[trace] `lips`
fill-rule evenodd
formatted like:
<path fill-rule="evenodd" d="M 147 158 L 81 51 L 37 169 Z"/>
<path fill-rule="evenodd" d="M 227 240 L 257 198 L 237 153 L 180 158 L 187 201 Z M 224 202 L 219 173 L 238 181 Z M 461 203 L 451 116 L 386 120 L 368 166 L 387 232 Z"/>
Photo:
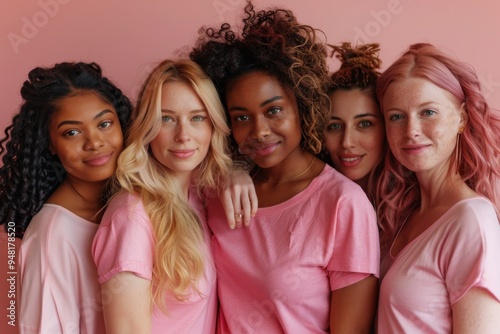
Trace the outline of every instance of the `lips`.
<path fill-rule="evenodd" d="M 418 154 L 420 153 L 430 146 L 430 145 L 419 144 L 417 145 L 409 145 L 402 147 L 402 149 L 405 153 L 412 154 Z"/>
<path fill-rule="evenodd" d="M 345 167 L 353 167 L 359 164 L 362 160 L 364 156 L 365 155 L 350 155 L 348 156 L 339 156 L 340 163 Z"/>
<path fill-rule="evenodd" d="M 109 154 L 101 154 L 91 157 L 91 158 L 84 161 L 86 164 L 91 166 L 98 167 L 107 164 L 109 160 L 110 160 L 113 154 L 111 153 Z"/>
<path fill-rule="evenodd" d="M 189 158 L 194 155 L 194 153 L 197 151 L 194 149 L 190 149 L 192 150 L 170 150 L 171 154 L 180 159 L 185 159 Z"/>
<path fill-rule="evenodd" d="M 254 146 L 252 147 L 252 151 L 254 152 L 256 156 L 261 156 L 261 157 L 269 155 L 273 153 L 281 144 L 281 142 L 274 142 L 276 143 L 262 144 L 264 145 Z"/>

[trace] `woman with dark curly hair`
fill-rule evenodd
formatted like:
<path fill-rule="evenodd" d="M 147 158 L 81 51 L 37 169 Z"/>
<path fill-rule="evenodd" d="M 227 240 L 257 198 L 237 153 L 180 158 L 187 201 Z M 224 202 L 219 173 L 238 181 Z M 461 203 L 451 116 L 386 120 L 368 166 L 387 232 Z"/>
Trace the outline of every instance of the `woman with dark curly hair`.
<path fill-rule="evenodd" d="M 298 23 L 292 12 L 280 8 L 255 12 L 251 3 L 245 7 L 244 26 L 239 36 L 228 24 L 223 24 L 220 30 L 208 29 L 190 55 L 192 59 L 201 64 L 214 81 L 225 106 L 236 148 L 255 162 L 257 168 L 252 172 L 260 208 L 248 228 L 235 230 L 227 229 L 223 208 L 218 201 L 208 202 L 208 222 L 214 234 L 212 245 L 217 270 L 220 305 L 219 328 L 222 333 L 254 332 L 269 333 L 318 333 L 333 332 L 340 333 L 369 332 L 375 310 L 379 259 L 378 231 L 373 208 L 362 189 L 316 157 L 321 150 L 330 102 L 326 89 L 329 79 L 326 63 L 326 48 L 312 27 Z"/>
<path fill-rule="evenodd" d="M 107 200 L 106 191 L 107 180 L 114 174 L 118 157 L 123 148 L 123 133 L 126 129 L 132 107 L 129 101 L 115 85 L 102 75 L 101 68 L 95 63 L 61 63 L 49 68 L 36 68 L 31 70 L 20 92 L 24 101 L 12 124 L 6 130 L 6 137 L 1 140 L 0 154 L 3 154 L 3 165 L 0 170 L 0 222 L 11 228 L 14 223 L 16 233 L 22 240 L 19 256 L 21 297 L 19 318 L 20 332 L 66 333 L 75 330 L 81 333 L 104 333 L 97 273 L 91 255 L 91 244 L 99 223 L 101 211 Z"/>
<path fill-rule="evenodd" d="M 382 168 L 381 162 L 387 146 L 385 138 L 384 122 L 375 93 L 376 82 L 379 75 L 381 61 L 378 56 L 379 44 L 366 44 L 352 47 L 350 43 L 346 42 L 338 46 L 331 46 L 333 50 L 332 55 L 337 57 L 341 62 L 340 68 L 331 75 L 331 82 L 328 91 L 331 101 L 331 110 L 325 133 L 325 145 L 334 166 L 337 170 L 361 186 L 373 203 L 375 195 L 375 185 Z"/>

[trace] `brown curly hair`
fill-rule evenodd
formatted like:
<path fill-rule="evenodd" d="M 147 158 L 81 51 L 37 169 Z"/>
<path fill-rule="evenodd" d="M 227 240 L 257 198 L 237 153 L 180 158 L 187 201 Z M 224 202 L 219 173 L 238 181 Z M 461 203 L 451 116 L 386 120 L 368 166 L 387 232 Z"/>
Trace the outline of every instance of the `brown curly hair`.
<path fill-rule="evenodd" d="M 382 63 L 379 57 L 380 48 L 378 43 L 364 44 L 353 48 L 349 42 L 344 42 L 339 46 L 329 45 L 333 50 L 330 55 L 330 58 L 334 56 L 341 61 L 341 65 L 340 69 L 331 75 L 331 82 L 328 89 L 328 95 L 337 90 L 348 90 L 358 88 L 362 90 L 369 89 L 373 91 L 373 96 L 376 100 L 374 92 L 377 79 L 380 75 L 379 69 Z"/>
<path fill-rule="evenodd" d="M 255 11 L 252 3 L 248 2 L 244 9 L 245 16 L 243 20 L 244 25 L 239 35 L 234 31 L 228 23 L 223 23 L 219 29 L 210 28 L 201 30 L 198 42 L 190 54 L 190 58 L 202 66 L 214 83 L 224 105 L 226 88 L 234 80 L 242 75 L 252 71 L 263 71 L 273 76 L 285 87 L 293 92 L 297 100 L 301 123 L 302 140 L 301 148 L 315 154 L 321 151 L 324 135 L 323 131 L 327 123 L 330 104 L 327 90 L 330 80 L 326 62 L 327 46 L 317 35 L 322 32 L 307 25 L 300 25 L 291 11 L 277 8 L 269 10 Z"/>

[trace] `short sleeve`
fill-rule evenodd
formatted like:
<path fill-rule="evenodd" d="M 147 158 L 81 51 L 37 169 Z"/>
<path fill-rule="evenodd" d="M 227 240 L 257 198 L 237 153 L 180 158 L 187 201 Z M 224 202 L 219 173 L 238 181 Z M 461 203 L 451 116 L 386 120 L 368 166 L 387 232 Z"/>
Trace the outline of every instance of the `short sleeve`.
<path fill-rule="evenodd" d="M 334 246 L 331 258 L 328 267 L 331 289 L 334 290 L 342 288 L 355 283 L 365 278 L 371 274 L 379 278 L 380 251 L 378 230 L 375 213 L 373 207 L 362 190 L 354 187 L 352 191 L 342 194 L 339 202 L 335 209 L 337 211 L 335 216 L 337 220 L 335 228 Z"/>
<path fill-rule="evenodd" d="M 498 259 L 500 252 L 500 226 L 493 206 L 487 200 L 479 199 L 472 202 L 468 202 L 460 207 L 456 214 L 456 221 L 451 228 L 443 248 L 443 254 L 440 268 L 444 276 L 451 304 L 455 303 L 468 292 L 471 288 L 476 287 L 484 288 L 500 301 L 500 263 Z"/>
<path fill-rule="evenodd" d="M 131 272 L 140 277 L 148 280 L 152 279 L 153 260 L 154 252 L 154 240 L 149 219 L 139 198 L 133 195 L 127 194 L 123 194 L 114 198 L 109 205 L 104 215 L 99 228 L 94 239 L 92 252 L 95 263 L 97 267 L 99 282 L 102 284 L 121 272 Z"/>

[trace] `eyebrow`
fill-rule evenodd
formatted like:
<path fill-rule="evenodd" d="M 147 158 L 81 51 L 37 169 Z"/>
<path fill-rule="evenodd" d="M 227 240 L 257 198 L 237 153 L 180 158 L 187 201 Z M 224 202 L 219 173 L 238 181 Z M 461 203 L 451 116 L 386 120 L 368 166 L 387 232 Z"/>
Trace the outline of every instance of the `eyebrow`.
<path fill-rule="evenodd" d="M 64 125 L 75 125 L 82 124 L 82 122 L 81 121 L 69 120 L 65 120 L 67 121 L 62 121 L 62 122 L 58 124 L 57 128 L 59 128 Z M 105 109 L 93 117 L 93 120 L 95 120 L 99 118 L 108 113 L 112 113 L 112 110 L 108 109 Z"/>
<path fill-rule="evenodd" d="M 377 115 L 370 113 L 364 113 L 366 114 L 361 114 L 357 115 L 354 117 L 355 119 L 358 118 L 373 117 L 377 118 Z M 341 118 L 335 116 L 331 116 L 330 119 L 342 120 L 341 119 Z"/>
<path fill-rule="evenodd" d="M 197 113 L 201 112 L 208 113 L 208 110 L 204 109 L 197 109 L 189 111 L 190 114 Z M 161 109 L 162 114 L 163 113 L 176 114 L 176 112 L 172 110 L 166 109 Z"/>
<path fill-rule="evenodd" d="M 262 107 L 275 101 L 283 99 L 283 97 L 278 95 L 268 99 L 259 104 L 259 107 Z M 246 111 L 247 109 L 242 107 L 234 106 L 236 107 L 232 107 L 228 110 L 229 112 L 234 111 Z"/>

